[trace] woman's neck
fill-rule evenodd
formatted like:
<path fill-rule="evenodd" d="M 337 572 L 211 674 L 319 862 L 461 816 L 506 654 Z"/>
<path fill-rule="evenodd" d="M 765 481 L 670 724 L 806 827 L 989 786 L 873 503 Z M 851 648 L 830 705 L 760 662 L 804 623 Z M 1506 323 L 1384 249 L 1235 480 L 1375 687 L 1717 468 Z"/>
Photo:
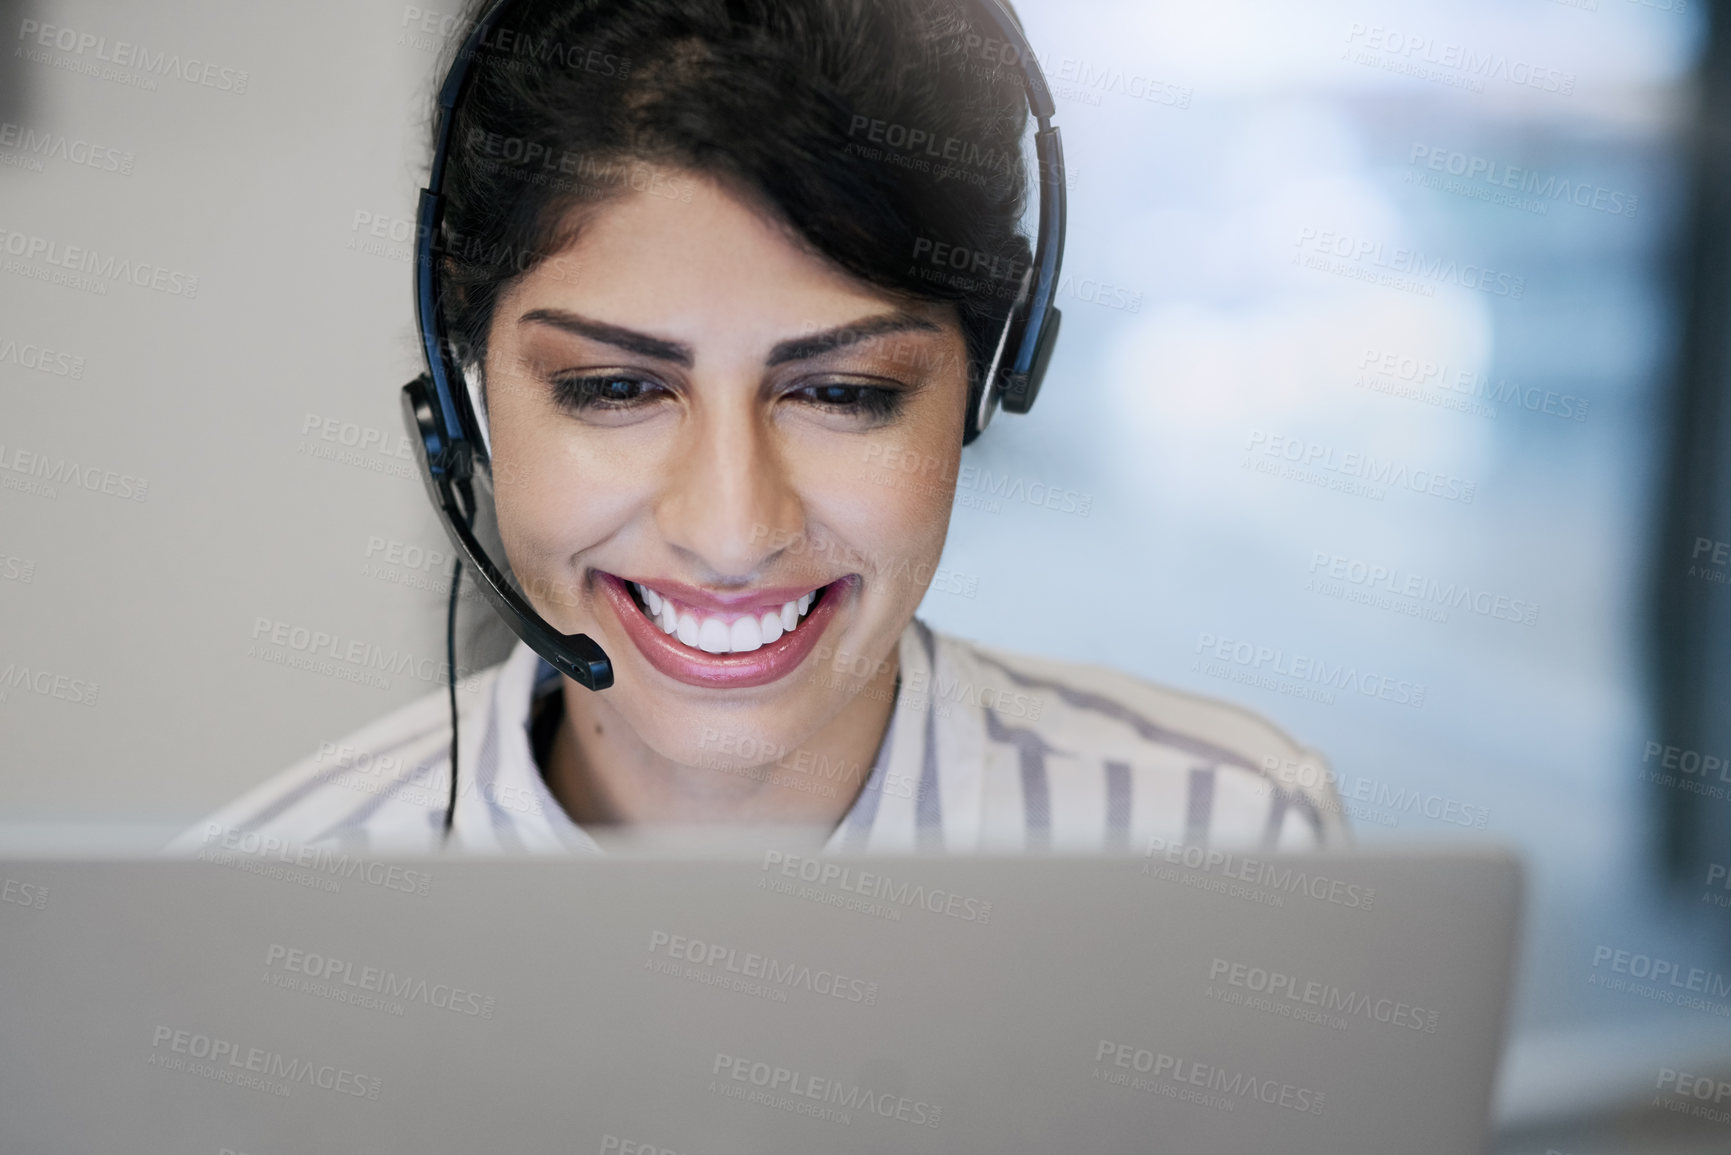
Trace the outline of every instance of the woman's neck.
<path fill-rule="evenodd" d="M 593 693 L 568 680 L 563 687 L 565 709 L 543 771 L 551 792 L 573 821 L 584 826 L 667 824 L 809 825 L 834 828 L 853 805 L 871 772 L 897 698 L 898 672 L 894 650 L 873 681 L 821 729 L 771 763 L 755 766 L 692 765 L 671 760 L 649 747 L 609 704 L 606 694 Z M 718 764 L 730 756 L 717 753 Z"/>

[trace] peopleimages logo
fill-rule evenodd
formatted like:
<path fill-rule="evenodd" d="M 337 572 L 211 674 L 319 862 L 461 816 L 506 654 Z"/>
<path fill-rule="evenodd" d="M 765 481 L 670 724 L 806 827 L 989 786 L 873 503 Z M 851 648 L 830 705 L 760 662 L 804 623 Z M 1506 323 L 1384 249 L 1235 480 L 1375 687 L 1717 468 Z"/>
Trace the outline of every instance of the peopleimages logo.
<path fill-rule="evenodd" d="M 1351 909 L 1372 910 L 1376 893 L 1375 889 L 1295 867 L 1289 863 L 1277 863 L 1246 857 L 1216 848 L 1211 849 L 1155 836 L 1150 839 L 1143 874 L 1157 861 L 1205 875 L 1267 889 L 1276 895 L 1302 895 Z"/>
<path fill-rule="evenodd" d="M 622 79 L 629 75 L 631 64 L 629 58 L 588 48 L 581 44 L 567 44 L 556 40 L 538 39 L 502 22 L 488 28 L 477 42 L 476 51 L 506 58 L 501 62 L 505 68 L 523 67 L 531 60 L 572 71 L 588 71 L 602 76 Z M 397 42 L 426 51 L 440 51 L 452 40 L 460 36 L 466 39 L 473 31 L 474 21 L 465 15 L 405 5 Z"/>
<path fill-rule="evenodd" d="M 1097 1046 L 1093 1079 L 1161 1094 L 1161 1086 L 1112 1071 L 1113 1067 L 1204 1092 L 1198 1102 L 1230 1110 L 1247 1099 L 1303 1113 L 1322 1114 L 1325 1098 L 1322 1092 L 1208 1063 L 1187 1059 L 1133 1044 L 1101 1039 Z M 1172 1094 L 1168 1097 L 1191 1097 Z"/>
<path fill-rule="evenodd" d="M 34 582 L 37 564 L 35 560 L 8 553 L 0 546 L 0 580 L 16 581 L 29 584 Z"/>
<path fill-rule="evenodd" d="M 1376 392 L 1400 392 L 1390 387 L 1396 382 L 1417 389 L 1435 389 L 1468 400 L 1494 402 L 1566 420 L 1585 421 L 1590 407 L 1590 400 L 1576 395 L 1514 384 L 1471 369 L 1450 367 L 1447 363 L 1405 353 L 1366 347 L 1360 357 L 1360 376 L 1353 384 Z"/>
<path fill-rule="evenodd" d="M 1426 685 L 1371 670 L 1362 670 L 1348 662 L 1331 663 L 1320 657 L 1202 632 L 1193 651 L 1199 656 L 1191 670 L 1218 676 L 1230 676 L 1220 672 L 1232 668 L 1221 663 L 1239 667 L 1246 677 L 1233 679 L 1261 685 L 1254 675 L 1288 679 L 1297 684 L 1350 692 L 1412 708 L 1423 708 L 1426 694 Z M 1332 696 L 1318 700 L 1332 703 Z"/>
<path fill-rule="evenodd" d="M 1314 1008 L 1320 1012 L 1362 1018 L 1419 1032 L 1435 1032 L 1439 1013 L 1394 999 L 1374 996 L 1315 980 L 1306 979 L 1276 970 L 1215 957 L 1209 965 L 1208 982 L 1253 995 L 1264 995 L 1270 1000 L 1281 1000 L 1296 1007 Z M 1219 1001 L 1244 1001 L 1240 998 Z"/>
<path fill-rule="evenodd" d="M 1698 967 L 1686 967 L 1673 960 L 1615 948 L 1599 944 L 1593 950 L 1592 967 L 1596 970 L 1602 967 L 1617 975 L 1624 975 L 1681 991 L 1721 999 L 1731 996 L 1731 975 Z"/>
<path fill-rule="evenodd" d="M 358 1098 L 378 1100 L 382 1087 L 382 1079 L 362 1075 L 346 1068 L 291 1058 L 276 1052 L 159 1024 L 153 1031 L 150 1065 L 199 1074 L 226 1082 L 256 1085 L 257 1079 L 281 1080 L 277 1087 L 263 1088 L 286 1096 L 293 1084 L 299 1083 Z"/>
<path fill-rule="evenodd" d="M 1653 741 L 1647 741 L 1642 759 L 1645 763 L 1657 758 L 1663 768 L 1679 770 L 1686 774 L 1703 774 L 1711 776 L 1716 773 L 1721 781 L 1731 782 L 1731 758 L 1709 754 L 1704 755 L 1698 751 Z"/>
<path fill-rule="evenodd" d="M 831 889 L 867 897 L 889 906 L 898 921 L 901 908 L 918 908 L 967 922 L 985 924 L 990 921 L 993 905 L 990 900 L 982 900 L 937 888 L 927 888 L 922 884 L 897 881 L 886 875 L 769 849 L 760 868 L 767 876 L 773 872 L 789 879 L 797 879 L 823 889 Z M 773 877 L 760 879 L 760 887 L 771 881 Z"/>
<path fill-rule="evenodd" d="M 712 1067 L 711 1092 L 727 1093 L 726 1079 L 759 1088 L 768 1096 L 753 1101 L 795 1113 L 812 1115 L 844 1123 L 850 1122 L 848 1115 L 819 1114 L 815 1105 L 890 1118 L 914 1125 L 937 1129 L 942 1113 L 941 1106 L 906 1096 L 877 1091 L 858 1085 L 740 1056 L 717 1052 Z M 745 1097 L 737 1092 L 729 1097 Z"/>
<path fill-rule="evenodd" d="M 1309 762 L 1301 762 L 1265 754 L 1261 767 L 1272 783 L 1322 794 L 1317 804 L 1320 808 L 1351 813 L 1355 816 L 1377 821 L 1379 811 L 1395 815 L 1417 813 L 1436 821 L 1474 829 L 1485 829 L 1488 819 L 1489 809 L 1414 787 L 1394 787 L 1388 783 Z M 1344 804 L 1362 802 L 1372 809 L 1359 811 Z M 1399 820 L 1383 824 L 1397 825 Z"/>
<path fill-rule="evenodd" d="M 851 785 L 869 775 L 869 767 L 862 763 L 782 743 L 777 743 L 751 735 L 704 726 L 700 733 L 699 748 L 720 755 L 732 755 L 733 759 L 755 767 L 773 765 L 782 767 L 823 782 Z"/>
<path fill-rule="evenodd" d="M 83 378 L 86 358 L 61 351 L 57 351 L 35 343 L 20 343 L 16 338 L 0 338 L 0 363 L 12 363 L 24 368 L 56 376 L 75 378 Z"/>
<path fill-rule="evenodd" d="M 1726 585 L 1731 583 L 1731 569 L 1713 567 L 1731 567 L 1731 542 L 1696 536 L 1691 553 L 1691 562 L 1685 576 L 1696 578 L 1714 584 Z"/>
<path fill-rule="evenodd" d="M 124 283 L 188 299 L 196 299 L 199 288 L 199 276 L 145 261 L 137 261 L 83 246 L 66 244 L 38 235 L 0 226 L 0 252 L 19 260 L 7 262 L 6 271 L 33 276 L 32 268 L 23 262 L 38 262 L 62 272 L 53 275 L 42 270 L 36 279 L 49 279 L 101 295 L 106 293 L 108 282 Z"/>
<path fill-rule="evenodd" d="M 49 131 L 41 131 L 9 121 L 0 122 L 0 149 L 18 150 L 17 155 L 39 162 L 43 159 L 58 159 L 75 165 L 128 175 L 132 173 L 135 159 L 132 152 Z"/>
<path fill-rule="evenodd" d="M 132 83 L 152 77 L 175 77 L 189 84 L 244 95 L 249 81 L 249 72 L 118 39 L 111 42 L 108 37 L 65 26 L 22 20 L 17 39 L 23 44 L 19 53 L 38 63 L 52 63 L 70 70 Z M 57 61 L 47 55 L 46 48 L 72 54 Z M 116 72 L 120 68 L 147 74 L 142 78 Z M 115 66 L 106 70 L 89 62 L 93 61 Z M 142 87 L 154 89 L 154 82 Z"/>
<path fill-rule="evenodd" d="M 1502 195 L 1505 190 L 1531 194 L 1533 208 L 1527 209 L 1543 216 L 1550 202 L 1561 201 L 1613 215 L 1635 217 L 1639 201 L 1636 195 L 1583 181 L 1571 181 L 1567 178 L 1441 147 L 1413 144 L 1408 164 L 1413 167 L 1423 166 L 1435 172 L 1461 178 L 1464 187 L 1483 185 L 1487 194 Z M 1519 198 L 1510 197 L 1508 203 L 1527 208 Z M 1408 179 L 1414 175 L 1409 168 Z"/>
<path fill-rule="evenodd" d="M 650 933 L 649 953 L 711 970 L 717 969 L 744 980 L 758 980 L 765 984 L 788 990 L 801 990 L 842 1001 L 871 1006 L 877 1003 L 879 984 L 847 975 L 837 970 L 811 966 L 740 949 L 730 945 L 657 929 Z"/>
<path fill-rule="evenodd" d="M 1249 435 L 1243 467 L 1296 480 L 1311 481 L 1330 488 L 1380 499 L 1386 486 L 1470 505 L 1476 496 L 1477 482 L 1437 471 L 1410 467 L 1406 464 L 1360 451 L 1345 451 L 1331 445 L 1253 428 Z"/>
<path fill-rule="evenodd" d="M 315 888 L 337 892 L 339 879 L 360 881 L 389 890 L 422 896 L 429 894 L 431 873 L 413 868 L 366 859 L 324 847 L 301 846 L 279 836 L 208 822 L 197 858 L 223 865 L 232 865 L 252 873 L 262 873 L 306 884 L 310 878 L 321 883 Z M 280 867 L 301 869 L 310 872 L 306 879 L 281 874 Z M 252 869 L 258 867 L 280 869 Z"/>
<path fill-rule="evenodd" d="M 989 147 L 982 149 L 978 143 L 951 136 L 940 137 L 936 132 L 925 128 L 890 122 L 856 114 L 850 121 L 849 136 L 911 154 L 916 153 L 933 160 L 957 163 L 978 168 L 1008 171 L 1017 158 L 1012 153 Z"/>
<path fill-rule="evenodd" d="M 1099 105 L 1103 94 L 1122 95 L 1130 98 L 1181 109 L 1189 108 L 1194 92 L 1188 87 L 1113 65 L 1081 58 L 1032 52 L 1054 95 L 1092 105 Z M 1015 44 L 969 32 L 963 39 L 963 54 L 988 62 L 994 68 L 1022 69 L 1024 57 Z"/>
<path fill-rule="evenodd" d="M 453 672 L 442 658 L 427 658 L 397 647 L 387 647 L 357 638 L 345 638 L 340 634 L 261 616 L 254 619 L 248 656 L 274 662 L 278 656 L 267 647 L 281 647 L 304 658 L 344 664 L 357 674 L 364 673 L 374 676 L 349 678 L 377 685 L 379 674 L 405 675 L 426 682 L 465 681 L 473 671 L 459 664 Z M 315 668 L 298 662 L 289 662 L 303 668 Z"/>
<path fill-rule="evenodd" d="M 1655 1087 L 1656 1091 L 1669 1093 L 1656 1095 L 1651 1105 L 1675 1113 L 1682 1113 L 1720 1124 L 1731 1122 L 1731 1081 L 1693 1073 L 1669 1067 L 1661 1067 L 1658 1072 Z"/>
<path fill-rule="evenodd" d="M 0 702 L 5 702 L 11 690 L 19 690 L 76 704 L 92 707 L 96 706 L 99 687 L 98 683 L 70 675 L 57 673 L 9 661 L 0 671 Z"/>
<path fill-rule="evenodd" d="M 285 979 L 297 976 L 311 981 L 297 987 L 292 981 L 275 984 L 336 1000 L 362 1003 L 362 996 L 372 995 L 387 999 L 416 1002 L 462 1016 L 492 1019 L 496 998 L 444 983 L 431 983 L 423 978 L 399 974 L 381 967 L 361 965 L 315 951 L 272 942 L 266 950 L 266 966 L 282 973 L 274 978 Z"/>
<path fill-rule="evenodd" d="M 1502 272 L 1471 262 L 1462 263 L 1453 258 L 1429 254 L 1414 248 L 1386 246 L 1383 241 L 1357 237 L 1335 231 L 1301 227 L 1291 262 L 1315 268 L 1325 267 L 1306 260 L 1307 256 L 1325 261 L 1338 257 L 1344 265 L 1328 267 L 1324 270 L 1401 287 L 1409 280 L 1433 294 L 1435 283 L 1446 283 L 1513 300 L 1523 299 L 1526 281 L 1524 276 Z"/>
<path fill-rule="evenodd" d="M 34 480 L 16 484 L 12 478 L 0 479 L 1 486 L 38 494 L 52 500 L 58 495 L 57 485 L 79 488 L 129 501 L 145 501 L 148 491 L 148 480 L 129 474 L 123 474 L 93 466 L 84 466 L 69 458 L 54 458 L 49 455 L 19 448 L 0 443 L 0 473 L 18 473 Z"/>
<path fill-rule="evenodd" d="M 1724 863 L 1709 863 L 1706 879 L 1706 888 L 1703 892 L 1701 901 L 1722 908 L 1731 908 L 1731 871 Z M 1715 894 L 1715 887 L 1724 892 Z"/>
<path fill-rule="evenodd" d="M 1574 73 L 1470 46 L 1403 29 L 1354 22 L 1349 25 L 1342 57 L 1352 62 L 1476 92 L 1484 92 L 1486 81 L 1502 81 L 1514 85 L 1567 96 L 1574 93 L 1577 79 Z"/>
<path fill-rule="evenodd" d="M 1409 600 L 1405 605 L 1382 605 L 1388 598 L 1366 602 L 1384 608 L 1402 608 L 1414 616 L 1431 616 L 1425 611 L 1434 610 L 1441 615 L 1433 620 L 1446 621 L 1448 609 L 1461 609 L 1482 617 L 1535 627 L 1539 610 L 1537 603 L 1454 581 L 1444 582 L 1431 576 L 1406 571 L 1398 566 L 1313 549 L 1306 589 L 1332 596 L 1343 596 L 1337 583 L 1353 587 L 1371 597 L 1386 595 Z M 1346 600 L 1362 600 L 1349 594 Z"/>
<path fill-rule="evenodd" d="M 47 887 L 9 878 L 0 879 L 0 901 L 39 910 L 45 909 L 48 902 L 49 893 Z"/>

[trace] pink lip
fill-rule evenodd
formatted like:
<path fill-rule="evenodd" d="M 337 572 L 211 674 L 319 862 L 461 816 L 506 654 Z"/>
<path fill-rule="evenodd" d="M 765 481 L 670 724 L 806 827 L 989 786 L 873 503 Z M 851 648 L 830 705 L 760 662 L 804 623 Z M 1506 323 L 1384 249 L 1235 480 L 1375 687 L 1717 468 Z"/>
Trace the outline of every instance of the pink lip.
<path fill-rule="evenodd" d="M 838 612 L 846 594 L 858 584 L 853 575 L 830 584 L 820 600 L 793 631 L 752 652 L 713 654 L 688 647 L 667 635 L 640 610 L 622 578 L 596 570 L 599 587 L 626 632 L 652 666 L 665 675 L 683 683 L 704 688 L 737 689 L 767 684 L 786 676 L 802 663 Z M 760 603 L 767 609 L 797 598 L 809 590 L 789 588 L 744 594 L 723 608 L 740 611 Z M 714 606 L 715 597 L 682 585 L 656 582 L 652 587 L 683 602 L 689 593 L 700 593 L 690 604 Z"/>

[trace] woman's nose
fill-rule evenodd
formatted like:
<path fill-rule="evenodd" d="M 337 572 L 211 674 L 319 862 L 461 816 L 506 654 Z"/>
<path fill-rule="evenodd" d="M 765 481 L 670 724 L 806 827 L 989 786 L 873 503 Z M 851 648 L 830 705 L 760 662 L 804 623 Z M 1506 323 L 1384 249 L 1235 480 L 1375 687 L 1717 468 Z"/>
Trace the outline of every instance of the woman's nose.
<path fill-rule="evenodd" d="M 691 416 L 687 439 L 672 461 L 655 509 L 655 522 L 666 541 L 678 551 L 690 555 L 700 568 L 714 575 L 756 576 L 773 555 L 799 536 L 804 527 L 803 506 L 782 447 L 766 416 L 741 407 L 725 412 Z"/>

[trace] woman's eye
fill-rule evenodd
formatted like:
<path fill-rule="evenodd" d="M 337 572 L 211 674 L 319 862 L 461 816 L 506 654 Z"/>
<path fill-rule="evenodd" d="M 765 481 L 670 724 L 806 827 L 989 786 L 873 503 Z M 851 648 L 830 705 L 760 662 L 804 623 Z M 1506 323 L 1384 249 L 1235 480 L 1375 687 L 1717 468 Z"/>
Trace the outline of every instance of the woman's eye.
<path fill-rule="evenodd" d="M 575 411 L 590 409 L 619 409 L 630 408 L 645 402 L 660 388 L 656 383 L 627 375 L 613 374 L 582 376 L 563 376 L 554 378 L 552 382 L 555 399 L 560 406 Z"/>
<path fill-rule="evenodd" d="M 792 391 L 789 395 L 834 411 L 879 419 L 895 416 L 904 404 L 903 390 L 860 384 L 827 383 L 807 386 Z"/>

